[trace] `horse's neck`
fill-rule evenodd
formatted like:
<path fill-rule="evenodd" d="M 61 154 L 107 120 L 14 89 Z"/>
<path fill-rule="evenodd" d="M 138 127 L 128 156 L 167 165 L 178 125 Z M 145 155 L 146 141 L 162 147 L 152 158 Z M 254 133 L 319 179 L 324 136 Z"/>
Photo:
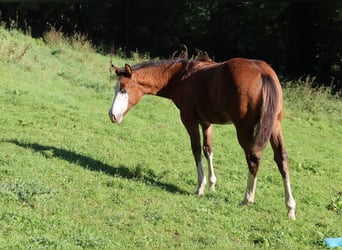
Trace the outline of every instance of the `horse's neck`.
<path fill-rule="evenodd" d="M 145 94 L 156 95 L 172 99 L 171 94 L 171 89 L 173 88 L 174 78 L 177 78 L 184 66 L 180 62 L 171 66 L 162 66 L 157 69 L 151 69 L 147 68 L 143 70 L 140 70 L 139 74 L 141 74 L 139 82 Z"/>

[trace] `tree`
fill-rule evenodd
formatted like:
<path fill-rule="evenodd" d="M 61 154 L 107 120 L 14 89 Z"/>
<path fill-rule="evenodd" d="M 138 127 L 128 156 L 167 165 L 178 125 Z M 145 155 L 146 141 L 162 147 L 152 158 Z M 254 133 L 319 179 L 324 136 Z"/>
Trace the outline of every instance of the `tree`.
<path fill-rule="evenodd" d="M 72 35 L 76 32 L 84 34 L 94 43 L 108 48 L 114 44 L 116 48 L 121 47 L 128 51 L 149 52 L 152 57 L 168 57 L 185 45 L 190 49 L 190 53 L 195 53 L 199 49 L 207 52 L 218 61 L 226 60 L 232 57 L 245 57 L 262 59 L 270 63 L 279 72 L 295 78 L 307 74 L 317 77 L 317 82 L 329 85 L 333 84 L 341 88 L 342 70 L 342 2 L 335 0 L 322 3 L 315 1 L 284 1 L 262 0 L 246 2 L 215 0 L 211 1 L 203 0 L 168 1 L 150 0 L 143 1 L 123 0 L 111 1 L 105 0 L 101 4 L 93 2 L 19 3 L 0 3 L 0 19 L 9 28 L 14 26 L 24 30 L 30 29 L 33 36 L 38 37 L 53 26 L 68 35 Z"/>

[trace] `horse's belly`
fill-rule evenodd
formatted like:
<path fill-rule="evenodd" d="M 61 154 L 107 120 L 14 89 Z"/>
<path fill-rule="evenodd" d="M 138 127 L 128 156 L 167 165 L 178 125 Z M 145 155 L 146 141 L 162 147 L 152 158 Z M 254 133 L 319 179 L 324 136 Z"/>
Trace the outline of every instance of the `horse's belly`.
<path fill-rule="evenodd" d="M 230 115 L 227 112 L 219 111 L 212 109 L 210 110 L 206 110 L 205 112 L 201 112 L 200 116 L 200 120 L 204 121 L 202 122 L 207 122 L 213 124 L 228 124 L 232 123 Z"/>

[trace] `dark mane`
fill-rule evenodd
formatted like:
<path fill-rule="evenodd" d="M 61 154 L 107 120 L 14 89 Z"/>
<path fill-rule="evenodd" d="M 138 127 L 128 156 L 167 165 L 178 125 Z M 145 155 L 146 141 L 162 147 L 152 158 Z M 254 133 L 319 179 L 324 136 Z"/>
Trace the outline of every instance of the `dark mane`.
<path fill-rule="evenodd" d="M 165 66 L 172 65 L 179 62 L 186 63 L 188 63 L 188 60 L 182 59 L 164 59 L 160 60 L 155 60 L 145 61 L 132 66 L 132 69 L 135 70 L 141 69 L 149 67 L 154 67 Z"/>
<path fill-rule="evenodd" d="M 215 61 L 206 54 L 198 54 L 200 55 L 196 56 L 194 60 L 195 60 L 203 62 L 211 62 Z"/>
<path fill-rule="evenodd" d="M 193 59 L 177 58 L 167 59 L 155 60 L 145 61 L 132 66 L 132 69 L 135 70 L 151 67 L 168 66 L 170 66 L 176 63 L 180 62 L 184 64 L 188 64 L 188 63 L 196 61 L 203 62 L 213 62 L 213 60 L 207 55 L 198 55 Z"/>

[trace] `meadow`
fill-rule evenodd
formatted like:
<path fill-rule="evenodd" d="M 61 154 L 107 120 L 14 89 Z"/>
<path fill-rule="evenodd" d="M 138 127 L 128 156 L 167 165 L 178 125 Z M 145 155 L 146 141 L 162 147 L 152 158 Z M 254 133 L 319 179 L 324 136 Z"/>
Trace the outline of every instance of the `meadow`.
<path fill-rule="evenodd" d="M 238 144 L 234 127 L 230 125 L 214 126 L 214 164 L 218 180 L 216 192 L 207 191 L 204 197 L 194 195 L 197 177 L 188 136 L 180 120 L 178 111 L 170 100 L 152 96 L 147 96 L 125 116 L 123 123 L 114 126 L 110 121 L 107 114 L 113 99 L 114 80 L 109 78 L 109 57 L 97 52 L 82 36 L 76 35 L 68 39 L 56 31 L 47 33 L 44 39 L 34 39 L 15 30 L 0 29 L 0 249 L 113 249 L 117 248 L 156 249 L 162 248 L 199 249 L 203 248 L 238 249 L 266 248 L 275 249 L 319 249 L 326 248 L 323 239 L 327 237 L 342 237 L 342 101 L 340 96 L 331 94 L 329 88 L 314 89 L 310 88 L 311 78 L 304 78 L 294 82 L 283 81 L 285 108 L 283 130 L 290 163 L 292 190 L 297 203 L 297 221 L 287 219 L 281 177 L 274 162 L 270 146 L 265 150 L 259 173 L 255 205 L 244 207 L 237 206 L 244 194 L 247 177 L 247 167 L 242 150 Z M 113 63 L 121 67 L 126 62 L 135 63 L 143 59 L 114 56 Z"/>

